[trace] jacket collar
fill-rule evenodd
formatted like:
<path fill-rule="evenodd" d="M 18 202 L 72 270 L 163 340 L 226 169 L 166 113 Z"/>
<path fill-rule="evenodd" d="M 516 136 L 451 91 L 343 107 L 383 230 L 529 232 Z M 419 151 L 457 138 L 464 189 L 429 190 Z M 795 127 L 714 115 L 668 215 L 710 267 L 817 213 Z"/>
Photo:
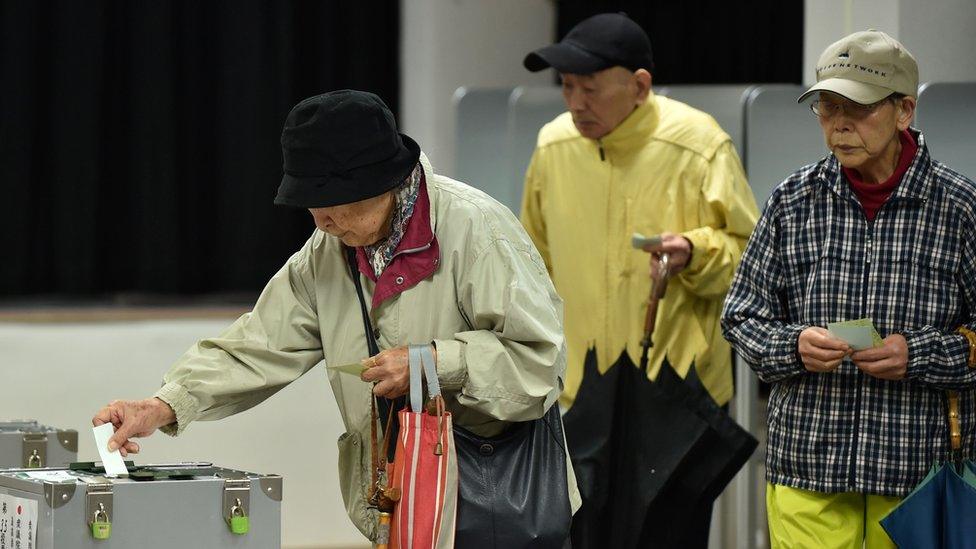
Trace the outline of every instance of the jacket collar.
<path fill-rule="evenodd" d="M 928 199 L 935 187 L 935 180 L 931 170 L 932 161 L 921 131 L 914 128 L 909 129 L 916 142 L 918 149 L 907 171 L 898 185 L 892 193 L 890 200 L 903 200 L 924 201 Z M 833 154 L 829 154 L 820 165 L 817 176 L 819 181 L 840 197 L 847 198 L 854 196 L 850 185 L 842 175 L 841 167 L 838 160 Z"/>
<path fill-rule="evenodd" d="M 428 160 L 425 155 L 421 154 L 422 173 L 420 186 L 413 212 L 391 262 L 377 279 L 362 247 L 356 247 L 356 254 L 359 271 L 375 283 L 371 306 L 374 310 L 384 301 L 414 286 L 434 273 L 439 265 L 439 248 L 434 231 L 436 225 L 427 182 L 433 174 Z"/>
<path fill-rule="evenodd" d="M 649 91 L 646 101 L 640 105 L 612 131 L 597 141 L 606 149 L 619 152 L 625 152 L 635 149 L 645 142 L 648 136 L 653 134 L 660 120 L 660 114 L 656 96 Z"/>

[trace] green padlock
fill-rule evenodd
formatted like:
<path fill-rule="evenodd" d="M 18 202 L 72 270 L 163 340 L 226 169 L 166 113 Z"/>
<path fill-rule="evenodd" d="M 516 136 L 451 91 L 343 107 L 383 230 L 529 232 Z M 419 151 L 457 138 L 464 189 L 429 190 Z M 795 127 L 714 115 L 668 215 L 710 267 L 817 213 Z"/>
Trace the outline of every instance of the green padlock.
<path fill-rule="evenodd" d="M 231 532 L 237 535 L 246 535 L 249 531 L 249 519 L 244 512 L 240 505 L 234 505 L 231 510 L 231 515 L 229 519 L 229 523 Z"/>
<path fill-rule="evenodd" d="M 111 524 L 102 504 L 99 504 L 99 509 L 94 513 L 93 520 L 91 524 L 92 535 L 95 540 L 106 540 L 110 538 L 111 534 Z"/>
<path fill-rule="evenodd" d="M 236 517 L 231 517 L 231 529 L 232 533 L 239 535 L 243 535 L 249 533 L 249 518 L 246 516 L 240 516 Z"/>
<path fill-rule="evenodd" d="M 111 523 L 107 522 L 93 522 L 91 526 L 94 539 L 99 540 L 105 540 L 110 538 L 111 534 Z"/>

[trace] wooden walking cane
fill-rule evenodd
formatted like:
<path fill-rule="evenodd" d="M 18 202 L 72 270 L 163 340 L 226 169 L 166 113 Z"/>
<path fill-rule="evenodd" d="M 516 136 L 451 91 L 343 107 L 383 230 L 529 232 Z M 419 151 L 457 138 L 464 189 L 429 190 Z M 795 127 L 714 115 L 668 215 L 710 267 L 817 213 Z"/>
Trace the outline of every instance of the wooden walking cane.
<path fill-rule="evenodd" d="M 647 372 L 649 348 L 653 346 L 652 338 L 655 327 L 658 305 L 659 301 L 665 294 L 670 274 L 669 271 L 669 254 L 663 253 L 660 257 L 658 268 L 651 273 L 652 279 L 652 284 L 645 318 L 644 331 L 644 336 L 641 342 L 642 346 L 642 352 L 640 360 L 640 370 Z"/>

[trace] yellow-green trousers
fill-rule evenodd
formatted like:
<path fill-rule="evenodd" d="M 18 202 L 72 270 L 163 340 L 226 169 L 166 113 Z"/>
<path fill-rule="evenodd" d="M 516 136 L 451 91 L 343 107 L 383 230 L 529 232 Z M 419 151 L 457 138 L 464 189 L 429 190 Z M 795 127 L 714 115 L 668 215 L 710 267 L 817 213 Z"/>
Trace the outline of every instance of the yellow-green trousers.
<path fill-rule="evenodd" d="M 849 492 L 841 493 L 823 493 L 767 483 L 766 502 L 771 545 L 772 549 L 816 548 L 821 549 L 892 549 L 896 547 L 878 522 L 900 502 L 899 498 Z"/>

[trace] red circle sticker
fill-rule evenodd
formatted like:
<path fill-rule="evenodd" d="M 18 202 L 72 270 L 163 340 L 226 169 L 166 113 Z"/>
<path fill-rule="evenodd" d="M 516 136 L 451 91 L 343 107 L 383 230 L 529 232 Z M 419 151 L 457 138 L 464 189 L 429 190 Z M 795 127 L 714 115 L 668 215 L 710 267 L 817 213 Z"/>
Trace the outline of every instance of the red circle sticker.
<path fill-rule="evenodd" d="M 22 514 L 22 506 L 18 505 L 17 509 L 17 513 L 18 515 Z"/>

